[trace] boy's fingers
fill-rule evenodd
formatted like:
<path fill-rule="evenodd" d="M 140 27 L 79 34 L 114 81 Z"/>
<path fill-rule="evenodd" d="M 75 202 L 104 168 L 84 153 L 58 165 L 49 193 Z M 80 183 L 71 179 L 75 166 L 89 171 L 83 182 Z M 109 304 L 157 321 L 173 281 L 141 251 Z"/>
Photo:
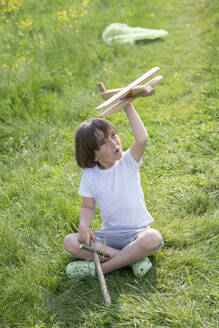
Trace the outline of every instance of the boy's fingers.
<path fill-rule="evenodd" d="M 83 242 L 80 238 L 79 240 L 80 242 L 85 244 L 89 246 L 90 242 L 90 238 L 91 239 L 95 242 L 96 242 L 96 238 L 93 232 L 91 230 L 90 233 L 86 236 L 87 237 L 83 239 Z"/>
<path fill-rule="evenodd" d="M 94 242 L 96 242 L 96 238 L 93 232 L 91 232 L 91 237 Z"/>
<path fill-rule="evenodd" d="M 83 243 L 89 246 L 90 239 L 90 235 L 86 235 L 85 237 L 84 235 L 84 239 Z"/>

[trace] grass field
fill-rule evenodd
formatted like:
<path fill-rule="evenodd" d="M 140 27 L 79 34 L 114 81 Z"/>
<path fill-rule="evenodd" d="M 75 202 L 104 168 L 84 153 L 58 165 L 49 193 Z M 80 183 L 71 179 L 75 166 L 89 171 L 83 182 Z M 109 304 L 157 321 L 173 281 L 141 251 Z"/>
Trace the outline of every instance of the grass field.
<path fill-rule="evenodd" d="M 0 0 L 0 100 L 0 157 L 0 280 L 0 328 L 51 328 L 78 327 L 82 328 L 123 327 L 218 328 L 218 232 L 218 176 L 216 154 L 218 147 L 217 126 L 218 88 L 218 44 L 219 8 L 216 0 L 173 0 L 167 1 L 117 0 L 56 0 Z M 77 193 L 81 174 L 74 158 L 74 135 L 76 127 L 83 120 L 97 115 L 94 109 L 101 102 L 96 83 L 102 81 L 108 89 L 126 85 L 154 66 L 159 66 L 165 81 L 158 86 L 153 97 L 136 100 L 135 106 L 148 131 L 150 139 L 141 170 L 142 184 L 148 209 L 155 219 L 153 226 L 162 232 L 165 240 L 165 246 L 152 257 L 153 267 L 143 279 L 139 280 L 134 277 L 130 268 L 125 268 L 108 275 L 106 279 L 113 303 L 111 308 L 105 308 L 97 279 L 69 280 L 65 274 L 65 267 L 72 259 L 63 249 L 63 238 L 71 231 L 77 232 L 81 200 Z M 102 31 L 112 22 L 124 23 L 133 26 L 167 30 L 169 34 L 161 40 L 138 42 L 135 46 L 119 45 L 107 46 L 102 39 Z M 125 114 L 121 111 L 108 119 L 119 129 L 124 151 L 134 141 Z M 97 211 L 96 221 L 92 225 L 93 229 L 100 228 L 100 216 Z"/>

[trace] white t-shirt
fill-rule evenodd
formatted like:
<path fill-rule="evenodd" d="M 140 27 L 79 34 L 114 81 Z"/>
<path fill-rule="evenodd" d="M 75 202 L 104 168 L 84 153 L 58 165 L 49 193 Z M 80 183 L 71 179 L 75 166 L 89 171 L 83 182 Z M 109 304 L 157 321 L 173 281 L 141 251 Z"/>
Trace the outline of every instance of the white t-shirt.
<path fill-rule="evenodd" d="M 133 158 L 130 149 L 123 153 L 122 158 L 115 163 L 110 169 L 100 169 L 97 164 L 94 168 L 84 168 L 78 194 L 85 197 L 93 198 L 99 208 L 101 216 L 103 220 L 102 229 L 114 229 L 115 227 L 126 228 L 139 228 L 147 226 L 150 223 L 154 221 L 152 217 L 149 213 L 146 208 L 143 191 L 140 182 L 139 166 L 142 164 L 142 161 L 138 162 Z"/>

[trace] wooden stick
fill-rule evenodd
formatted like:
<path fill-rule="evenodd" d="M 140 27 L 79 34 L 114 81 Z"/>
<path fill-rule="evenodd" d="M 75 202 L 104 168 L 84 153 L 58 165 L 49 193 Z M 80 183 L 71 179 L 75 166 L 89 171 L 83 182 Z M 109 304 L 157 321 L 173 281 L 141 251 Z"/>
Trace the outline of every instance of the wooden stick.
<path fill-rule="evenodd" d="M 102 82 L 98 82 L 97 85 L 101 93 L 106 92 L 106 90 L 103 83 Z"/>
<path fill-rule="evenodd" d="M 113 114 L 126 106 L 137 98 L 137 96 L 133 96 L 135 97 L 130 97 L 127 99 L 125 99 L 125 98 L 121 100 L 116 104 L 114 105 L 110 108 L 101 114 L 100 117 L 105 117 Z M 151 87 L 159 83 L 163 80 L 163 77 L 161 76 L 157 76 L 146 84 L 145 86 L 151 86 Z"/>
<path fill-rule="evenodd" d="M 143 92 L 139 92 L 136 90 L 132 90 L 129 97 L 125 97 L 125 98 L 129 98 L 131 96 L 135 96 L 136 98 L 139 97 L 145 97 L 153 95 L 155 92 L 155 90 L 149 85 L 145 85 L 147 86 L 142 86 L 141 90 L 143 90 Z"/>
<path fill-rule="evenodd" d="M 96 110 L 102 110 L 115 103 L 119 100 L 127 95 L 132 88 L 136 86 L 141 84 L 150 78 L 154 75 L 160 70 L 159 67 L 154 67 L 149 71 L 130 84 L 126 87 L 124 88 L 116 94 L 97 107 L 96 106 Z"/>
<path fill-rule="evenodd" d="M 125 88 L 118 88 L 116 89 L 112 89 L 104 91 L 106 92 L 101 92 L 101 97 L 106 100 L 110 98 L 114 95 L 121 91 L 121 90 Z M 139 94 L 144 93 L 145 89 L 145 86 L 143 85 L 139 85 L 141 86 L 137 86 L 131 89 L 127 96 L 127 97 L 129 96 L 133 96 Z"/>
<path fill-rule="evenodd" d="M 129 92 L 128 96 L 135 96 L 140 95 L 145 92 L 147 92 L 148 86 L 140 85 L 141 86 L 136 86 L 136 87 L 131 89 L 130 94 Z"/>
<path fill-rule="evenodd" d="M 93 260 L 95 264 L 95 267 L 96 271 L 100 284 L 104 299 L 106 306 L 109 307 L 111 306 L 111 301 L 110 297 L 106 284 L 103 272 L 101 266 L 98 254 L 95 252 L 91 254 L 93 255 Z M 94 243 L 91 239 L 90 241 L 90 247 L 93 248 L 94 248 Z"/>
<path fill-rule="evenodd" d="M 80 249 L 84 249 L 90 251 L 88 252 L 96 253 L 101 256 L 103 257 L 110 258 L 111 258 L 110 254 L 109 254 L 104 251 L 100 249 L 98 249 L 88 246 L 84 244 L 80 244 Z"/>
<path fill-rule="evenodd" d="M 158 84 L 163 81 L 163 76 L 157 76 L 155 77 L 147 83 L 146 82 L 145 86 L 148 85 L 152 87 L 153 87 L 157 84 Z"/>
<path fill-rule="evenodd" d="M 122 88 L 118 88 L 114 89 L 106 90 L 105 92 L 101 92 L 101 97 L 105 100 L 109 99 L 110 98 L 114 95 L 118 93 L 118 92 L 122 90 Z"/>
<path fill-rule="evenodd" d="M 128 99 L 124 100 L 124 99 L 119 101 L 118 103 L 114 105 L 110 108 L 104 112 L 100 115 L 98 116 L 102 117 L 106 117 L 115 113 L 121 109 L 122 108 L 126 107 L 126 106 L 137 98 L 137 96 L 133 97 L 129 97 Z"/>

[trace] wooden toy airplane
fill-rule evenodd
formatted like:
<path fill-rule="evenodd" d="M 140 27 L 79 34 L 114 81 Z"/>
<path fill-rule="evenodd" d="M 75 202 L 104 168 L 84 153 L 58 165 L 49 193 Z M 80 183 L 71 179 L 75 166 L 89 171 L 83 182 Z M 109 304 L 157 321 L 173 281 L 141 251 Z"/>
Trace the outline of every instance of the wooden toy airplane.
<path fill-rule="evenodd" d="M 102 82 L 99 82 L 97 85 L 100 91 L 102 98 L 107 100 L 96 108 L 97 112 L 107 108 L 112 105 L 111 107 L 100 115 L 101 117 L 105 117 L 110 115 L 116 112 L 127 105 L 134 100 L 139 97 L 144 97 L 153 95 L 155 91 L 153 88 L 155 85 L 159 83 L 163 80 L 163 76 L 157 76 L 145 84 L 142 84 L 160 71 L 160 67 L 154 67 L 149 71 L 130 84 L 126 87 L 116 89 L 106 90 Z"/>

